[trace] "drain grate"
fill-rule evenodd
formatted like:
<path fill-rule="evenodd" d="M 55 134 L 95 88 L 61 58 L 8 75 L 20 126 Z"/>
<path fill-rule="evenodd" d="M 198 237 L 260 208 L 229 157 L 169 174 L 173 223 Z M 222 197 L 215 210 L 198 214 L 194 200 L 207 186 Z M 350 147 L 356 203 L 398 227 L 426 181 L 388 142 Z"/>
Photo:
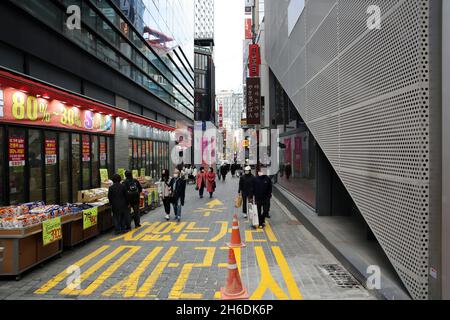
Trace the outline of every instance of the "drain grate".
<path fill-rule="evenodd" d="M 352 275 L 341 266 L 337 264 L 326 264 L 324 265 L 319 265 L 319 268 L 335 282 L 338 287 L 343 288 L 361 288 L 360 284 Z"/>

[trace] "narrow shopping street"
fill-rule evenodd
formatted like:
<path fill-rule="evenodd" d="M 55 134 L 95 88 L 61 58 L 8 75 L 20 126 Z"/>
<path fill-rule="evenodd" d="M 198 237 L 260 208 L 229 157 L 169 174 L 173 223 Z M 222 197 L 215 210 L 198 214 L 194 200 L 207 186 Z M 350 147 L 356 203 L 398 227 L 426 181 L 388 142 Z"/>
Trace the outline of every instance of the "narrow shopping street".
<path fill-rule="evenodd" d="M 208 196 L 200 200 L 192 184 L 188 186 L 185 205 L 182 215 L 182 221 L 178 223 L 172 218 L 170 222 L 165 221 L 162 206 L 143 216 L 141 228 L 120 236 L 115 236 L 110 232 L 64 252 L 61 257 L 50 260 L 24 274 L 20 281 L 0 279 L 0 299 L 215 299 L 226 280 L 228 251 L 226 244 L 230 239 L 232 215 L 237 212 L 234 206 L 234 198 L 237 192 L 238 179 L 228 176 L 227 182 L 217 182 L 218 189 L 213 199 Z M 271 217 L 265 230 L 254 230 L 239 212 L 239 223 L 242 240 L 247 246 L 241 249 L 235 249 L 238 267 L 244 284 L 253 300 L 266 299 L 375 299 L 362 285 L 344 289 L 323 269 L 324 265 L 340 265 L 335 257 L 291 215 L 280 208 L 278 201 L 272 199 Z"/>

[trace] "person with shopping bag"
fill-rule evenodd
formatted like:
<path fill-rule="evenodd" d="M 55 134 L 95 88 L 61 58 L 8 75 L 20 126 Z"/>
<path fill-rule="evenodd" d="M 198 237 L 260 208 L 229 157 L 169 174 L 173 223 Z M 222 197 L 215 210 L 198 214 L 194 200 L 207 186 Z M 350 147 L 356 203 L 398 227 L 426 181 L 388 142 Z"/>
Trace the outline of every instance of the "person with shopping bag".
<path fill-rule="evenodd" d="M 259 223 L 259 228 L 264 228 L 265 224 L 265 219 L 268 215 L 270 207 L 270 202 L 272 195 L 272 183 L 271 179 L 267 175 L 267 171 L 261 167 L 257 169 L 257 176 L 253 180 L 253 190 L 254 200 L 257 208 Z"/>
<path fill-rule="evenodd" d="M 244 218 L 247 218 L 248 214 L 248 200 L 252 201 L 253 195 L 253 181 L 254 177 L 251 173 L 251 168 L 250 166 L 246 166 L 244 170 L 245 170 L 245 174 L 244 175 L 240 177 L 239 184 L 238 195 L 239 193 L 242 198 L 242 204 L 243 208 L 242 210 Z"/>
<path fill-rule="evenodd" d="M 216 188 L 216 174 L 214 173 L 214 169 L 211 167 L 206 175 L 206 180 L 207 190 L 209 193 L 211 199 L 213 196 L 213 194 Z"/>

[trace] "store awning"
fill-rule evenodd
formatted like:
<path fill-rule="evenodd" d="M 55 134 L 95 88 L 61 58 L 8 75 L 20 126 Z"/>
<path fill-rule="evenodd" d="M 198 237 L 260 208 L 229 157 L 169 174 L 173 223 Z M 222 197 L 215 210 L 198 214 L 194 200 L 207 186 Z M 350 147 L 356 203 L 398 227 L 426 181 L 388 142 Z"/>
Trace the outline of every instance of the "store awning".
<path fill-rule="evenodd" d="M 24 75 L 19 75 L 12 72 L 0 69 L 0 86 L 6 86 L 13 87 L 17 89 L 25 91 L 34 95 L 39 95 L 49 99 L 53 99 L 68 103 L 73 105 L 91 109 L 95 112 L 122 118 L 135 123 L 167 131 L 175 131 L 176 128 L 160 122 L 146 118 L 142 116 L 121 109 L 117 107 L 105 104 L 73 92 L 53 86 L 52 85 Z"/>

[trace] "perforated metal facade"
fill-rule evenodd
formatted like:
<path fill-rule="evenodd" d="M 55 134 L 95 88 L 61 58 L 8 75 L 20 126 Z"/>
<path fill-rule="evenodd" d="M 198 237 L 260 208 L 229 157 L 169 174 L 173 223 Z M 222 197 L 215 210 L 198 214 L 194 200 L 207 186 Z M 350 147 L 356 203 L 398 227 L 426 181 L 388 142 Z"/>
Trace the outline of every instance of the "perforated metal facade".
<path fill-rule="evenodd" d="M 288 0 L 267 0 L 265 5 L 266 29 L 266 54 L 269 65 L 312 132 L 366 220 L 413 298 L 418 299 L 428 299 L 428 282 L 430 191 L 430 81 L 429 73 L 430 0 L 379 0 L 375 2 L 381 9 L 381 28 L 370 30 L 366 24 L 370 16 L 367 12 L 368 7 L 375 3 L 371 0 L 309 0 L 292 33 L 288 37 L 287 16 Z"/>

